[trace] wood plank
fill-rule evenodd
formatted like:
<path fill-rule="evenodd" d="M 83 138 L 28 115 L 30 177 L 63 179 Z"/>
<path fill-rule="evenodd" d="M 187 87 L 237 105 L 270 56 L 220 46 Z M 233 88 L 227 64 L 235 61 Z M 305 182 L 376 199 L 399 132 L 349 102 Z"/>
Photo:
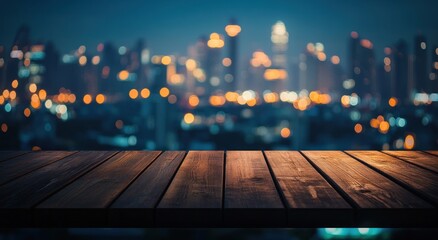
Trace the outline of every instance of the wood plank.
<path fill-rule="evenodd" d="M 388 175 L 394 179 L 432 201 L 438 206 L 438 175 L 401 160 L 376 151 L 346 151 L 353 156 L 372 167 Z"/>
<path fill-rule="evenodd" d="M 165 191 L 185 156 L 185 151 L 167 151 L 162 154 L 125 190 L 111 206 L 110 217 L 110 224 L 119 227 L 123 226 L 136 227 L 148 227 L 153 226 L 154 214 L 154 208 L 158 203 Z"/>
<path fill-rule="evenodd" d="M 303 151 L 302 153 L 308 158 L 313 165 L 319 169 L 334 186 L 344 193 L 344 196 L 352 200 L 357 207 L 356 212 L 356 226 L 410 226 L 410 224 L 430 224 L 436 216 L 436 211 L 431 205 L 402 187 L 356 160 L 344 153 L 339 151 Z"/>
<path fill-rule="evenodd" d="M 0 186 L 16 178 L 42 167 L 62 159 L 66 157 L 75 153 L 71 151 L 38 151 L 34 152 L 31 152 L 27 154 L 21 155 L 12 159 L 0 162 Z"/>
<path fill-rule="evenodd" d="M 0 220 L 0 225 L 4 226 L 17 224 L 23 221 L 31 222 L 31 207 L 32 207 L 58 190 L 70 183 L 87 171 L 93 168 L 115 154 L 117 152 L 88 152 L 81 152 L 69 156 L 64 159 L 38 169 L 23 176 L 0 187 L 0 213 L 3 217 Z M 15 213 L 8 215 L 10 209 L 23 209 L 20 214 Z"/>
<path fill-rule="evenodd" d="M 159 151 L 125 151 L 119 153 L 72 183 L 41 203 L 37 207 L 37 221 L 43 225 L 58 226 L 68 225 L 69 226 L 82 226 L 91 223 L 96 226 L 106 226 L 107 222 L 107 214 L 106 209 L 125 188 L 148 166 L 157 158 L 160 153 Z"/>
<path fill-rule="evenodd" d="M 227 225 L 238 226 L 256 226 L 285 225 L 287 221 L 285 209 L 274 183 L 263 155 L 261 151 L 227 151 L 226 159 L 225 180 L 224 211 L 224 220 Z"/>
<path fill-rule="evenodd" d="M 398 158 L 419 166 L 420 166 L 438 173 L 438 156 L 434 156 L 429 154 L 418 151 L 382 151 L 385 153 Z"/>
<path fill-rule="evenodd" d="M 438 156 L 438 150 L 434 150 L 430 151 L 425 151 L 428 153 L 433 155 Z"/>
<path fill-rule="evenodd" d="M 220 224 L 221 220 L 221 213 L 223 189 L 224 151 L 190 151 L 184 160 L 169 187 L 165 193 L 156 210 L 156 220 L 158 226 L 216 226 Z"/>
<path fill-rule="evenodd" d="M 26 153 L 28 153 L 28 151 L 0 151 L 0 162 L 6 160 L 22 155 Z"/>
<path fill-rule="evenodd" d="M 332 223 L 336 226 L 348 226 L 353 220 L 353 212 L 352 208 L 343 198 L 315 169 L 298 151 L 265 151 L 266 158 L 274 176 L 274 181 L 276 181 L 286 202 L 288 210 L 288 224 L 292 226 L 331 226 L 326 223 Z"/>

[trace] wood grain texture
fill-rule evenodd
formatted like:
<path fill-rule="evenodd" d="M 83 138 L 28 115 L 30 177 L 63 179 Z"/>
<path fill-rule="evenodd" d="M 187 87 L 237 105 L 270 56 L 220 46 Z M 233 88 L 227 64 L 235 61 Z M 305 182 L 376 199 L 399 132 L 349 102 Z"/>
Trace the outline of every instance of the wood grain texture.
<path fill-rule="evenodd" d="M 438 156 L 434 156 L 430 154 L 418 151 L 382 151 L 385 153 L 411 163 L 438 173 Z"/>
<path fill-rule="evenodd" d="M 117 152 L 112 152 L 94 151 L 92 152 L 86 151 L 71 155 L 60 161 L 55 162 L 46 166 L 42 167 L 0 187 L 0 206 L 3 208 L 29 208 L 35 206 L 36 204 L 64 186 L 73 181 L 82 174 L 96 166 L 116 153 Z"/>
<path fill-rule="evenodd" d="M 425 151 L 428 153 L 433 155 L 438 156 L 438 150 L 434 150 L 430 151 Z"/>
<path fill-rule="evenodd" d="M 275 224 L 277 222 L 284 222 L 286 218 L 286 212 L 263 155 L 261 151 L 227 151 L 226 159 L 225 180 L 224 211 L 225 222 L 232 224 L 240 224 L 263 225 Z"/>
<path fill-rule="evenodd" d="M 35 215 L 36 223 L 41 224 L 37 227 L 55 226 L 58 227 L 72 226 L 83 227 L 88 226 L 92 223 L 97 227 L 108 226 L 108 213 L 107 208 L 142 171 L 157 158 L 160 152 L 156 151 L 147 152 L 143 151 L 130 151 L 128 152 L 120 152 L 96 168 L 76 180 L 72 183 L 39 204 L 35 210 Z"/>
<path fill-rule="evenodd" d="M 266 158 L 269 166 L 272 170 L 274 178 L 281 190 L 282 195 L 286 200 L 288 215 L 288 226 L 301 226 L 305 227 L 322 225 L 329 226 L 331 222 L 337 224 L 341 223 L 345 226 L 349 226 L 353 221 L 353 209 L 343 198 L 315 169 L 298 151 L 265 151 Z"/>
<path fill-rule="evenodd" d="M 131 227 L 136 226 L 142 227 L 147 226 L 153 226 L 154 208 L 158 203 L 165 191 L 185 156 L 185 151 L 166 151 L 157 158 L 116 200 L 111 206 L 110 217 L 111 224 L 115 226 L 122 226 L 126 225 Z"/>
<path fill-rule="evenodd" d="M 347 151 L 347 153 L 359 159 L 365 163 L 392 177 L 431 200 L 438 205 L 438 175 L 429 171 L 426 171 L 414 165 L 409 163 L 376 151 Z"/>
<path fill-rule="evenodd" d="M 6 160 L 22 155 L 26 153 L 28 153 L 28 151 L 0 151 L 0 162 Z"/>
<path fill-rule="evenodd" d="M 196 225 L 203 225 L 207 226 L 221 223 L 221 214 L 223 187 L 224 151 L 190 151 L 187 155 L 159 204 L 158 204 L 156 217 L 158 225 L 181 225 L 185 226 Z"/>
<path fill-rule="evenodd" d="M 70 151 L 43 151 L 41 152 L 32 152 L 4 161 L 0 162 L 0 185 L 1 185 L 14 179 L 30 172 L 39 168 L 47 165 L 64 158 L 75 153 Z"/>
<path fill-rule="evenodd" d="M 414 195 L 395 183 L 342 152 L 338 151 L 303 151 L 304 155 L 327 175 L 337 185 L 361 208 L 420 208 L 431 207 L 429 204 Z"/>

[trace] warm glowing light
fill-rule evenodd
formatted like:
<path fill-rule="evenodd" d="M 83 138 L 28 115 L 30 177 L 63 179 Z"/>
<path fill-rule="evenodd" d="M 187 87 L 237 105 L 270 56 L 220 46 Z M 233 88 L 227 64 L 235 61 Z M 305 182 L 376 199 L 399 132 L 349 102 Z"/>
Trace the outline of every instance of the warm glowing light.
<path fill-rule="evenodd" d="M 323 52 L 318 52 L 317 55 L 318 60 L 321 61 L 325 61 L 327 57 L 325 53 Z"/>
<path fill-rule="evenodd" d="M 37 85 L 35 83 L 31 83 L 29 86 L 29 90 L 31 93 L 35 93 L 37 90 Z"/>
<path fill-rule="evenodd" d="M 98 65 L 100 62 L 100 57 L 98 56 L 94 56 L 92 59 L 92 64 L 94 65 Z"/>
<path fill-rule="evenodd" d="M 123 70 L 119 72 L 118 77 L 119 79 L 123 81 L 127 80 L 129 76 L 129 72 L 127 70 Z"/>
<path fill-rule="evenodd" d="M 191 107 L 195 107 L 199 105 L 199 98 L 195 95 L 190 95 L 189 100 L 188 98 L 188 102 Z"/>
<path fill-rule="evenodd" d="M 253 67 L 258 67 L 262 66 L 266 67 L 270 67 L 272 63 L 267 54 L 261 51 L 255 51 L 252 56 L 252 58 L 250 61 L 250 62 Z"/>
<path fill-rule="evenodd" d="M 354 32 L 350 32 L 352 33 L 350 34 L 352 38 L 356 39 L 360 36 L 359 35 L 357 32 L 353 31 Z"/>
<path fill-rule="evenodd" d="M 19 84 L 18 80 L 14 79 L 16 80 L 13 80 L 11 84 L 12 88 L 17 88 Z"/>
<path fill-rule="evenodd" d="M 404 148 L 410 150 L 414 148 L 415 144 L 415 139 L 413 135 L 412 134 L 408 134 L 405 138 L 404 144 Z"/>
<path fill-rule="evenodd" d="M 289 128 L 282 128 L 280 132 L 281 137 L 284 138 L 288 138 L 291 134 L 291 132 Z"/>
<path fill-rule="evenodd" d="M 358 134 L 362 132 L 363 130 L 363 128 L 361 124 L 360 123 L 356 123 L 358 124 L 355 124 L 354 129 L 354 131 Z"/>
<path fill-rule="evenodd" d="M 85 56 L 81 56 L 79 59 L 79 64 L 82 66 L 86 65 L 87 61 L 87 57 Z"/>
<path fill-rule="evenodd" d="M 32 149 L 32 151 L 41 151 L 42 150 L 41 147 L 37 146 L 33 146 Z"/>
<path fill-rule="evenodd" d="M 306 98 L 302 98 L 298 100 L 297 104 L 298 110 L 302 111 L 306 110 L 309 104 L 308 100 Z"/>
<path fill-rule="evenodd" d="M 279 97 L 277 93 L 273 92 L 270 92 L 263 95 L 263 97 L 265 102 L 268 103 L 273 103 L 278 102 Z"/>
<path fill-rule="evenodd" d="M 346 95 L 343 95 L 341 98 L 341 102 L 344 107 L 349 107 L 350 105 L 350 96 Z"/>
<path fill-rule="evenodd" d="M 17 91 L 12 90 L 11 92 L 10 90 L 9 97 L 12 101 L 13 100 L 15 99 L 17 95 L 16 92 Z"/>
<path fill-rule="evenodd" d="M 102 94 L 98 94 L 95 99 L 97 100 L 95 101 L 99 104 L 103 104 L 105 100 L 105 96 Z"/>
<path fill-rule="evenodd" d="M 4 89 L 6 90 L 3 90 L 3 96 L 6 100 L 7 98 L 8 100 L 10 93 L 8 89 Z"/>
<path fill-rule="evenodd" d="M 394 107 L 398 104 L 398 102 L 397 98 L 393 97 L 391 97 L 388 101 L 389 106 Z"/>
<path fill-rule="evenodd" d="M 256 105 L 257 104 L 257 100 L 254 98 L 250 99 L 245 103 L 250 107 L 252 107 Z"/>
<path fill-rule="evenodd" d="M 76 95 L 74 94 L 69 94 L 68 97 L 68 102 L 73 103 L 75 103 L 76 99 Z"/>
<path fill-rule="evenodd" d="M 235 92 L 227 92 L 225 95 L 226 100 L 230 102 L 236 102 L 239 96 L 239 94 Z"/>
<path fill-rule="evenodd" d="M 194 122 L 195 118 L 195 116 L 191 113 L 186 113 L 184 116 L 184 121 L 186 124 L 190 124 Z"/>
<path fill-rule="evenodd" d="M 161 59 L 161 63 L 164 65 L 168 65 L 170 64 L 172 60 L 170 56 L 163 56 Z"/>
<path fill-rule="evenodd" d="M 210 96 L 209 101 L 212 106 L 221 106 L 225 104 L 225 97 L 216 95 L 212 95 L 214 96 Z"/>
<path fill-rule="evenodd" d="M 287 78 L 287 71 L 283 69 L 266 69 L 264 73 L 264 78 L 269 81 L 278 80 L 283 80 Z"/>
<path fill-rule="evenodd" d="M 334 56 L 331 57 L 331 62 L 336 65 L 340 63 L 340 59 L 339 56 L 334 55 Z"/>
<path fill-rule="evenodd" d="M 5 133 L 8 131 L 8 125 L 6 123 L 2 123 L 1 126 L 1 130 L 4 134 Z"/>
<path fill-rule="evenodd" d="M 188 59 L 185 64 L 188 71 L 192 71 L 196 69 L 197 65 L 196 61 L 193 59 Z"/>
<path fill-rule="evenodd" d="M 224 42 L 221 36 L 217 33 L 212 33 L 211 35 L 210 33 L 210 38 L 207 43 L 208 47 L 213 48 L 222 48 L 224 46 Z"/>
<path fill-rule="evenodd" d="M 159 92 L 160 96 L 164 98 L 165 97 L 169 96 L 170 92 L 168 88 L 166 87 L 162 87 L 164 88 L 161 88 Z"/>
<path fill-rule="evenodd" d="M 228 36 L 233 37 L 237 36 L 241 31 L 241 27 L 238 25 L 230 24 L 225 27 L 225 30 Z"/>
<path fill-rule="evenodd" d="M 223 66 L 228 67 L 232 64 L 232 60 L 229 58 L 224 58 L 222 61 Z"/>
<path fill-rule="evenodd" d="M 386 134 L 388 131 L 390 126 L 388 122 L 386 121 L 381 121 L 379 125 L 379 132 L 384 133 L 382 134 Z"/>
<path fill-rule="evenodd" d="M 367 39 L 362 39 L 360 43 L 361 43 L 361 46 L 365 48 L 372 49 L 373 47 L 373 45 L 371 41 Z"/>
<path fill-rule="evenodd" d="M 47 92 L 43 89 L 41 89 L 38 94 L 38 95 L 41 100 L 45 100 L 47 96 Z"/>
<path fill-rule="evenodd" d="M 92 102 L 92 96 L 89 94 L 87 94 L 83 96 L 83 102 L 88 105 L 89 104 Z"/>
<path fill-rule="evenodd" d="M 0 105 L 4 104 L 5 100 L 4 96 L 2 95 L 0 95 Z"/>
<path fill-rule="evenodd" d="M 138 96 L 139 95 L 138 90 L 134 89 L 131 89 L 129 92 L 129 97 L 132 99 L 136 99 Z"/>
<path fill-rule="evenodd" d="M 140 93 L 141 97 L 145 99 L 149 97 L 150 95 L 150 90 L 146 88 L 143 88 Z"/>
<path fill-rule="evenodd" d="M 31 114 L 31 110 L 29 108 L 25 108 L 23 112 L 23 113 L 25 117 L 29 117 Z"/>

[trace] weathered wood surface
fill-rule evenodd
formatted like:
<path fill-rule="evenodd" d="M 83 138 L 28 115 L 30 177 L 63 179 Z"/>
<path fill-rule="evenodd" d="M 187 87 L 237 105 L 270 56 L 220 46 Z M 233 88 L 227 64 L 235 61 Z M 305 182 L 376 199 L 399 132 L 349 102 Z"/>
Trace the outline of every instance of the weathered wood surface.
<path fill-rule="evenodd" d="M 105 151 L 43 151 L 35 152 L 13 151 L 0 151 L 0 227 L 232 227 L 345 227 L 349 226 L 380 227 L 437 227 L 438 210 L 438 160 L 437 151 L 422 152 L 418 151 L 260 151 L 127 151 L 123 152 Z"/>

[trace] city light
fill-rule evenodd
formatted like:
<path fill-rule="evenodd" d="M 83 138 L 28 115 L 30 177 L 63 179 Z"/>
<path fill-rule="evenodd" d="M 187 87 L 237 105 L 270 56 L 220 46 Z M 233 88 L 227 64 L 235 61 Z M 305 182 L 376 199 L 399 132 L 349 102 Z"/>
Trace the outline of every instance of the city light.
<path fill-rule="evenodd" d="M 129 97 L 132 99 L 136 99 L 139 95 L 138 90 L 134 89 L 131 89 L 129 92 Z"/>
<path fill-rule="evenodd" d="M 210 33 L 210 38 L 207 43 L 208 47 L 213 48 L 220 48 L 224 47 L 224 41 L 222 37 L 222 36 L 217 33 L 212 33 L 211 35 Z"/>
<path fill-rule="evenodd" d="M 89 94 L 87 94 L 83 96 L 83 102 L 87 105 L 91 103 L 92 101 L 92 96 Z"/>
<path fill-rule="evenodd" d="M 140 93 L 141 97 L 145 99 L 149 97 L 150 95 L 150 90 L 146 88 L 143 88 Z"/>
<path fill-rule="evenodd" d="M 161 88 L 159 92 L 160 96 L 164 98 L 168 96 L 169 96 L 170 92 L 168 88 L 166 87 L 162 87 L 164 88 Z"/>
<path fill-rule="evenodd" d="M 102 94 L 98 94 L 95 99 L 96 101 L 96 103 L 101 104 L 103 104 L 105 101 L 105 96 Z"/>
<path fill-rule="evenodd" d="M 228 36 L 233 37 L 237 36 L 241 31 L 241 27 L 238 25 L 232 24 L 225 26 L 225 30 Z"/>
<path fill-rule="evenodd" d="M 291 133 L 290 129 L 288 128 L 282 128 L 280 132 L 280 134 L 282 138 L 286 138 L 290 137 Z"/>
<path fill-rule="evenodd" d="M 124 81 L 128 79 L 129 77 L 129 72 L 127 70 L 123 70 L 119 72 L 118 77 L 121 81 Z"/>
<path fill-rule="evenodd" d="M 195 118 L 195 116 L 191 113 L 187 113 L 183 116 L 185 117 L 183 118 L 185 123 L 188 124 L 192 124 L 194 122 Z"/>
<path fill-rule="evenodd" d="M 191 107 L 195 107 L 199 105 L 199 98 L 195 95 L 190 95 L 189 100 L 188 98 L 188 102 Z"/>

